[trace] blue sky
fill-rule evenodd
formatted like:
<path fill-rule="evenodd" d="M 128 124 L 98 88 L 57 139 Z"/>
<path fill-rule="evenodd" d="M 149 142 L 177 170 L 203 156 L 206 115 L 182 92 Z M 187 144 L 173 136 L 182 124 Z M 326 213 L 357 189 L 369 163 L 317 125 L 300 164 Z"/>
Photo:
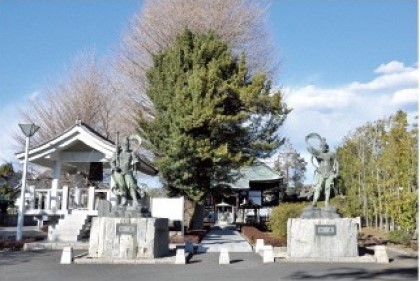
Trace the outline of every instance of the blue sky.
<path fill-rule="evenodd" d="M 404 0 L 399 1 L 363 0 L 364 1 L 351 0 L 286 0 L 284 1 L 275 1 L 271 6 L 269 22 L 275 37 L 275 42 L 279 52 L 278 56 L 283 60 L 283 70 L 277 80 L 281 82 L 296 84 L 301 83 L 316 82 L 325 85 L 337 85 L 354 80 L 365 80 L 373 78 L 372 70 L 384 62 L 395 60 L 408 64 L 416 63 L 417 49 L 417 2 Z"/>
<path fill-rule="evenodd" d="M 0 69 L 0 97 L 2 101 L 13 103 L 18 98 L 41 89 L 50 79 L 54 79 L 77 54 L 84 50 L 95 50 L 99 56 L 109 55 L 113 49 L 117 47 L 120 36 L 132 15 L 140 6 L 141 1 L 82 1 L 78 0 L 66 1 L 15 1 L 0 1 L 0 54 L 1 58 Z"/>
<path fill-rule="evenodd" d="M 283 135 L 289 137 L 298 150 L 306 156 L 303 141 L 306 134 L 313 131 L 323 134 L 334 148 L 345 134 L 368 121 L 372 121 L 390 114 L 401 108 L 413 114 L 417 113 L 417 83 L 418 79 L 417 62 L 417 1 L 411 0 L 336 0 L 284 0 L 271 3 L 267 21 L 273 34 L 274 42 L 281 65 L 274 84 L 282 87 L 287 103 L 295 109 L 286 122 Z M 107 57 L 117 47 L 120 37 L 130 18 L 141 6 L 141 1 L 118 1 L 114 0 L 90 1 L 71 0 L 63 1 L 20 1 L 2 0 L 0 4 L 0 77 L 0 126 L 5 132 L 0 138 L 0 161 L 14 161 L 13 153 L 17 150 L 12 145 L 11 133 L 17 128 L 18 119 L 17 108 L 29 97 L 35 93 L 42 93 L 42 87 L 60 75 L 75 56 L 83 50 L 93 50 L 101 57 Z"/>

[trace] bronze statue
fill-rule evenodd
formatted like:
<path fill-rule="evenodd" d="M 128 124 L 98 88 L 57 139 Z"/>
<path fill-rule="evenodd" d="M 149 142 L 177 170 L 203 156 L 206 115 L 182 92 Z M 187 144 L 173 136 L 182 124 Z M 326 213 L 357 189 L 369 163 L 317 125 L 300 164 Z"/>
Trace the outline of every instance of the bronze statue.
<path fill-rule="evenodd" d="M 305 137 L 305 141 L 307 145 L 307 151 L 312 154 L 311 162 L 315 168 L 315 177 L 314 192 L 312 206 L 316 206 L 321 192 L 322 188 L 324 188 L 325 196 L 325 204 L 326 208 L 329 205 L 330 191 L 333 186 L 335 177 L 337 177 L 339 168 L 337 159 L 335 153 L 330 151 L 327 143 L 325 138 L 321 138 L 320 134 L 312 133 Z M 309 140 L 313 138 L 318 139 L 319 143 L 319 149 L 313 148 L 309 142 Z M 314 158 L 317 160 L 317 165 L 313 162 Z"/>
<path fill-rule="evenodd" d="M 119 206 L 125 206 L 128 204 L 128 200 L 132 199 L 133 208 L 139 206 L 139 201 L 143 195 L 143 193 L 137 185 L 137 181 L 134 176 L 134 173 L 136 165 L 140 160 L 134 152 L 134 151 L 130 149 L 130 139 L 135 137 L 127 137 L 124 141 L 122 149 L 117 143 L 116 150 L 114 156 L 111 162 L 113 185 L 111 191 L 118 196 L 120 202 Z M 139 143 L 140 145 L 140 140 L 136 138 Z"/>

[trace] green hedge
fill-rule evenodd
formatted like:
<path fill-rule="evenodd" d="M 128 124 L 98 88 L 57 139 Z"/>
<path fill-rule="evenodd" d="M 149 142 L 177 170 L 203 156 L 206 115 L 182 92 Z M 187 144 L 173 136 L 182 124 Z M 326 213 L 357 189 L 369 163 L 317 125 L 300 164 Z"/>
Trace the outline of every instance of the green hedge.
<path fill-rule="evenodd" d="M 298 218 L 305 207 L 309 206 L 308 202 L 302 202 L 300 203 L 282 203 L 278 206 L 274 208 L 270 216 L 268 223 L 269 230 L 272 231 L 273 235 L 283 238 L 287 238 L 287 220 L 290 218 Z"/>
<path fill-rule="evenodd" d="M 387 237 L 389 241 L 390 242 L 398 244 L 401 244 L 405 246 L 409 246 L 411 242 L 411 237 L 412 235 L 408 232 L 401 230 L 397 230 L 395 231 L 390 231 L 387 235 Z"/>

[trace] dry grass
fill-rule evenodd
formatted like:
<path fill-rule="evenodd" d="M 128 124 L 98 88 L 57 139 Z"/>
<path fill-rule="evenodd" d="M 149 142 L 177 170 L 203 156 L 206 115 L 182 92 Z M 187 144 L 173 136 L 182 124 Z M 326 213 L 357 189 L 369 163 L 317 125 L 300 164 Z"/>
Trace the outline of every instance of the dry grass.
<path fill-rule="evenodd" d="M 386 239 L 387 237 L 387 233 L 385 230 L 369 227 L 363 227 L 360 232 L 362 234 L 367 236 L 371 236 L 376 238 L 379 239 Z"/>
<path fill-rule="evenodd" d="M 364 227 L 359 233 L 359 246 L 369 246 L 385 244 L 389 247 L 412 254 L 417 253 L 418 251 L 418 246 L 417 241 L 412 241 L 409 247 L 399 244 L 390 243 L 387 238 L 388 232 L 382 229 L 378 229 L 370 227 Z"/>

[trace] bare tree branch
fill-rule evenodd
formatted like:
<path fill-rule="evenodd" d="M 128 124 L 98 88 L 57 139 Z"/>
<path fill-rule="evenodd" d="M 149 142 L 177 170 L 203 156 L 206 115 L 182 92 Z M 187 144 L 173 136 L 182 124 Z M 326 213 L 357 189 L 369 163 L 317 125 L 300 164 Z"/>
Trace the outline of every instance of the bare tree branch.
<path fill-rule="evenodd" d="M 119 112 L 122 111 L 122 102 L 118 91 L 109 77 L 111 76 L 102 65 L 98 62 L 93 53 L 83 53 L 76 58 L 71 66 L 60 80 L 45 87 L 41 96 L 28 102 L 27 107 L 21 110 L 21 118 L 26 122 L 33 122 L 41 127 L 39 131 L 33 138 L 33 144 L 43 142 L 56 136 L 74 125 L 76 120 L 80 120 L 87 124 L 105 136 L 110 137 L 115 136 L 114 132 L 119 131 L 127 135 L 128 126 L 120 126 L 121 120 Z M 22 141 L 22 138 L 17 137 L 18 141 Z"/>

